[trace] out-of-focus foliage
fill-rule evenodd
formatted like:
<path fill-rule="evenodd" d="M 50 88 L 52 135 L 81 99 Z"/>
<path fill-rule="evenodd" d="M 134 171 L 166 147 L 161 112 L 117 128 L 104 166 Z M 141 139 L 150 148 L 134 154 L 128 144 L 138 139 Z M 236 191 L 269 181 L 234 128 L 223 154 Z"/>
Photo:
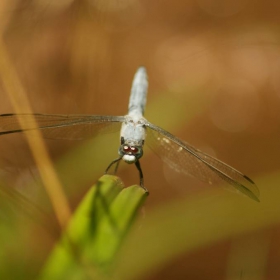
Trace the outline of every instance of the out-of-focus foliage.
<path fill-rule="evenodd" d="M 106 175 L 101 178 L 89 192 L 74 214 L 67 229 L 63 234 L 62 239 L 54 249 L 47 262 L 41 274 L 40 279 L 81 279 L 111 277 L 110 267 L 114 262 L 115 255 L 128 231 L 136 215 L 137 211 L 142 205 L 147 194 L 143 189 L 138 186 L 134 186 L 124 189 L 120 180 L 116 177 Z"/>

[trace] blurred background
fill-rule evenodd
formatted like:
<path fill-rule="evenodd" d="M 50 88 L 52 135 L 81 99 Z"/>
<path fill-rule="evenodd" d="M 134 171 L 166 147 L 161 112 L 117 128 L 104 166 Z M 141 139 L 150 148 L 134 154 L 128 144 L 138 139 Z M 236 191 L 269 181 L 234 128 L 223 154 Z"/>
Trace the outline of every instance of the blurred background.
<path fill-rule="evenodd" d="M 147 69 L 149 77 L 148 101 L 145 115 L 149 120 L 205 152 L 218 158 L 246 174 L 255 181 L 260 190 L 262 204 L 267 203 L 262 194 L 270 191 L 269 176 L 279 176 L 280 104 L 280 5 L 278 1 L 210 0 L 141 1 L 133 0 L 2 0 L 0 4 L 1 32 L 10 57 L 30 101 L 34 112 L 39 113 L 70 114 L 126 115 L 130 90 L 134 73 L 139 66 L 144 65 Z M 15 231 L 2 230 L 3 238 L 8 234 L 11 238 L 2 249 L 3 267 L 20 267 L 30 279 L 37 274 L 57 237 L 55 219 L 47 196 L 41 185 L 36 166 L 23 135 L 8 135 L 0 137 L 0 169 L 2 223 Z M 234 238 L 227 238 L 191 251 L 174 256 L 169 261 L 147 273 L 141 279 L 256 279 L 280 279 L 279 225 L 275 224 Z M 76 206 L 89 188 L 103 173 L 108 164 L 117 157 L 119 136 L 117 132 L 84 141 L 46 140 L 46 144 L 72 208 Z M 159 207 L 179 199 L 194 197 L 210 190 L 209 199 L 223 196 L 226 191 L 218 186 L 208 186 L 196 179 L 184 177 L 165 165 L 146 147 L 145 155 L 141 161 L 146 186 L 151 193 L 138 220 L 138 230 L 143 230 L 142 220 Z M 138 173 L 134 167 L 122 163 L 118 174 L 127 186 L 138 182 Z M 0 82 L 0 114 L 15 112 L 8 96 Z M 254 202 L 239 195 L 240 203 L 248 203 L 249 211 L 254 211 Z M 19 212 L 24 212 L 28 218 L 17 218 Z M 201 212 L 211 210 L 205 207 Z M 12 239 L 17 241 L 11 246 Z M 7 219 L 10 215 L 16 219 Z"/>

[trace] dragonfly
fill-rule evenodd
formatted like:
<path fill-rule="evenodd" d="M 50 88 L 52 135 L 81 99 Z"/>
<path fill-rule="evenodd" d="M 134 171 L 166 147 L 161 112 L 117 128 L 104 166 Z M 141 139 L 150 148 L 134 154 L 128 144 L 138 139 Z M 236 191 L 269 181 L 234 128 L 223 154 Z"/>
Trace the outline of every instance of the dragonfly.
<path fill-rule="evenodd" d="M 140 179 L 140 185 L 147 193 L 148 191 L 144 184 L 144 178 L 140 162 L 143 155 L 143 148 L 146 143 L 163 161 L 178 172 L 195 177 L 209 184 L 220 183 L 225 183 L 230 186 L 238 192 L 242 193 L 254 200 L 259 201 L 259 191 L 256 185 L 250 178 L 223 162 L 195 148 L 186 142 L 178 138 L 162 128 L 150 122 L 144 118 L 144 112 L 146 104 L 148 85 L 147 73 L 145 67 L 139 67 L 133 79 L 127 115 L 123 116 L 83 115 L 43 114 L 4 114 L 0 115 L 0 135 L 15 133 L 37 129 L 40 129 L 44 137 L 55 139 L 73 139 L 80 140 L 91 137 L 99 133 L 120 129 L 120 145 L 118 151 L 118 157 L 112 161 L 106 169 L 104 173 L 108 173 L 111 167 L 115 165 L 115 173 L 121 160 L 129 164 L 134 164 L 138 170 Z M 38 126 L 34 128 L 29 121 L 31 116 L 35 119 Z M 19 118 L 24 125 L 23 129 L 19 123 Z"/>

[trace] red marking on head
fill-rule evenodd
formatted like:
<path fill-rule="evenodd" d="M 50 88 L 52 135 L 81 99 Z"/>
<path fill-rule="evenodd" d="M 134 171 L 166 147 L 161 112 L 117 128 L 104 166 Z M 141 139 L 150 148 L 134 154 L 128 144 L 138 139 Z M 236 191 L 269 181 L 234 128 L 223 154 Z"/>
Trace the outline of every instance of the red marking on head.
<path fill-rule="evenodd" d="M 132 153 L 137 153 L 138 152 L 138 148 L 137 148 L 133 146 L 129 148 L 131 148 L 131 150 Z"/>
<path fill-rule="evenodd" d="M 138 152 L 138 148 L 133 146 L 129 146 L 125 145 L 127 146 L 123 146 L 123 150 L 128 153 L 133 153 L 133 154 Z"/>
<path fill-rule="evenodd" d="M 124 146 L 123 149 L 125 152 L 129 152 L 130 151 L 130 147 L 128 146 Z"/>

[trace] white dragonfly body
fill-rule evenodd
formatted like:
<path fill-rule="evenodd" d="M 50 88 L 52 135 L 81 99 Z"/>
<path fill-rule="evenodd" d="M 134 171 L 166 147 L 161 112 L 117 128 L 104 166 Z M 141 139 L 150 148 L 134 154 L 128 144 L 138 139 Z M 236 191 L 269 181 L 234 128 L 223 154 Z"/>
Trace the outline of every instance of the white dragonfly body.
<path fill-rule="evenodd" d="M 128 154 L 126 152 L 123 156 L 123 160 L 128 163 L 135 163 L 137 160 L 137 154 L 142 156 L 143 152 L 139 153 L 139 148 L 141 151 L 144 144 L 146 133 L 146 128 L 147 120 L 143 116 L 146 104 L 146 100 L 147 90 L 148 85 L 146 71 L 144 67 L 140 67 L 136 73 L 134 78 L 132 88 L 129 102 L 128 115 L 125 116 L 125 120 L 122 124 L 120 136 L 122 145 L 119 153 L 122 155 L 122 146 L 125 148 L 127 147 L 132 151 Z M 138 159 L 140 158 L 138 155 Z"/>

